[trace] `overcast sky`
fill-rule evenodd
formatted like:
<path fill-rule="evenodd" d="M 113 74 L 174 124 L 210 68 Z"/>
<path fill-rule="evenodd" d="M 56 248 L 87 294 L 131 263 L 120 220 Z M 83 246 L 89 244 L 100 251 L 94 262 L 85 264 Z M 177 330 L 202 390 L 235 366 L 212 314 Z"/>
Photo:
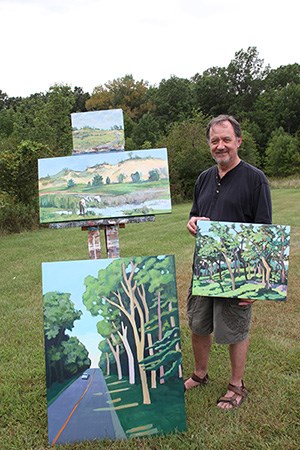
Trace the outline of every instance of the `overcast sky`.
<path fill-rule="evenodd" d="M 299 37 L 300 0 L 204 0 L 5 0 L 0 0 L 0 31 L 1 53 L 0 90 L 11 96 L 27 96 L 34 93 L 47 91 L 52 84 L 59 83 L 82 87 L 84 91 L 91 93 L 95 87 L 130 73 L 137 81 L 142 79 L 157 86 L 163 78 L 167 79 L 172 75 L 189 78 L 213 66 L 227 66 L 237 50 L 256 46 L 262 59 L 273 68 L 300 62 Z"/>

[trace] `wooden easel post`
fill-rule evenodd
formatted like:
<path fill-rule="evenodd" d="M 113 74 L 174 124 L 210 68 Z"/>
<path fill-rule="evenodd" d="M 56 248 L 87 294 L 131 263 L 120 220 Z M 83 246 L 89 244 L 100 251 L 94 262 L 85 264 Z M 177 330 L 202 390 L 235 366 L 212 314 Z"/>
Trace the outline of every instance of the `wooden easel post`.
<path fill-rule="evenodd" d="M 56 223 L 49 224 L 49 228 L 57 229 L 68 228 L 81 227 L 82 231 L 88 231 L 88 243 L 89 259 L 102 259 L 102 252 L 100 236 L 100 230 L 104 230 L 105 244 L 108 258 L 116 258 L 120 256 L 119 228 L 125 228 L 125 224 L 130 223 L 142 223 L 155 221 L 155 216 L 142 216 L 140 217 L 129 217 L 113 219 L 101 219 L 93 221 L 80 221 Z"/>
<path fill-rule="evenodd" d="M 88 242 L 89 258 L 92 259 L 101 259 L 102 255 L 101 248 L 100 234 L 100 230 L 99 227 L 88 227 Z"/>

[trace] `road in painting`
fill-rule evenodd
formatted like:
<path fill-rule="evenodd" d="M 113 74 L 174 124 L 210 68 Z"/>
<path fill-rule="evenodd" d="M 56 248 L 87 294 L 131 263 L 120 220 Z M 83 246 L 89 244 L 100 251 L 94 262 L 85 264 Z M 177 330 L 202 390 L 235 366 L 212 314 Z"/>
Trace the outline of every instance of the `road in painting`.
<path fill-rule="evenodd" d="M 109 392 L 101 370 L 99 369 L 88 369 L 89 378 L 85 381 L 80 377 L 71 384 L 48 408 L 48 430 L 49 442 L 52 444 L 97 439 L 121 439 L 126 437 L 115 412 Z"/>
<path fill-rule="evenodd" d="M 228 222 L 198 221 L 195 253 L 192 291 L 194 295 L 212 296 L 259 300 L 272 300 L 285 301 L 287 296 L 288 266 L 290 238 L 290 227 L 285 225 L 243 224 Z"/>
<path fill-rule="evenodd" d="M 40 222 L 44 223 L 111 218 L 152 215 L 171 212 L 171 203 L 167 154 L 166 149 L 153 149 L 151 150 L 137 150 L 132 152 L 102 153 L 92 155 L 88 154 L 66 157 L 38 159 L 39 172 L 39 190 Z"/>
<path fill-rule="evenodd" d="M 93 439 L 122 439 L 134 436 L 146 436 L 186 430 L 186 426 L 177 295 L 174 257 L 170 255 L 47 263 L 42 264 L 43 282 L 44 324 L 49 443 L 65 443 Z"/>

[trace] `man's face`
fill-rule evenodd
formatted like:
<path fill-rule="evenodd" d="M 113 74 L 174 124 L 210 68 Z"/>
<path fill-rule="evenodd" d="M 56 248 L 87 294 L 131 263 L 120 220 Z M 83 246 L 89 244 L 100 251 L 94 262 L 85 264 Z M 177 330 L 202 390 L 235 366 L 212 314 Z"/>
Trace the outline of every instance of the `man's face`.
<path fill-rule="evenodd" d="M 215 125 L 210 129 L 209 142 L 210 149 L 212 157 L 213 157 L 218 165 L 225 167 L 229 167 L 233 166 L 239 162 L 238 151 L 239 146 L 241 145 L 242 139 L 235 136 L 234 129 L 229 121 L 225 121 Z"/>

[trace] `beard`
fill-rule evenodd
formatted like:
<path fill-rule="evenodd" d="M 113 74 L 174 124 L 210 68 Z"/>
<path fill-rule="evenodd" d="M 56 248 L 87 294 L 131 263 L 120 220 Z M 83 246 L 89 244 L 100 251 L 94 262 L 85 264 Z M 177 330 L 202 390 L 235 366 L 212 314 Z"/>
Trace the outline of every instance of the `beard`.
<path fill-rule="evenodd" d="M 226 165 L 230 163 L 232 158 L 229 154 L 224 152 L 224 153 L 215 154 L 213 155 L 213 159 L 215 160 L 217 164 L 224 165 Z"/>

